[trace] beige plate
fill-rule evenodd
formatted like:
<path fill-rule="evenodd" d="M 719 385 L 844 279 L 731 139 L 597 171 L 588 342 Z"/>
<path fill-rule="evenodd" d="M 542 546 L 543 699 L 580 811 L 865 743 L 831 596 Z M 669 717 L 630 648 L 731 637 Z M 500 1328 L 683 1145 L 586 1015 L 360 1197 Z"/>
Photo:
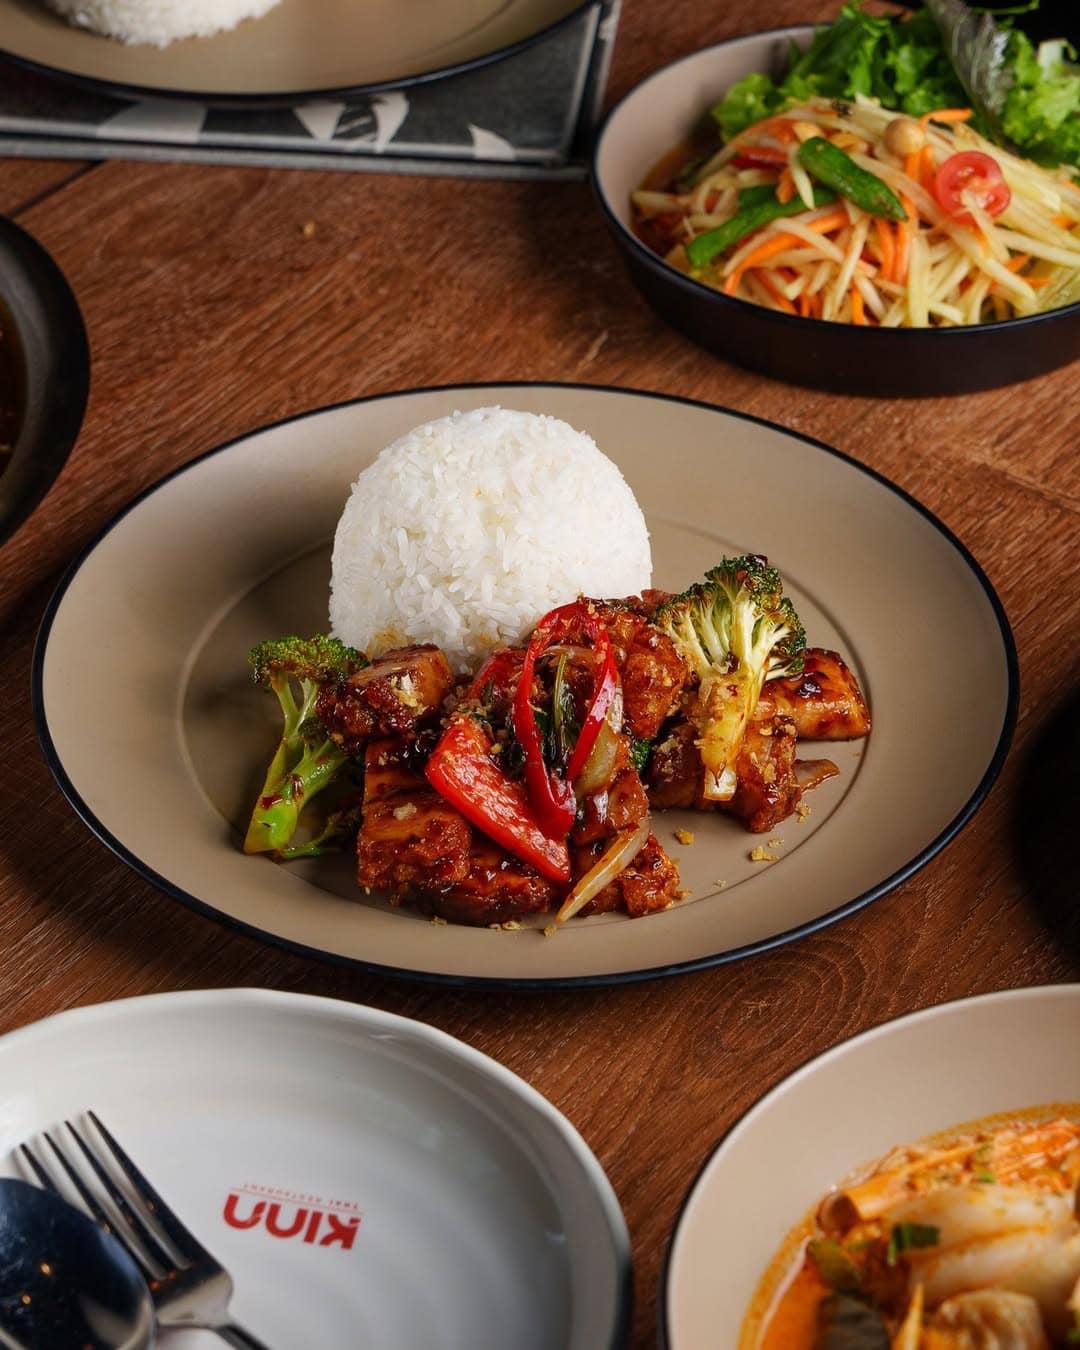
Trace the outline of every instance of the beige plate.
<path fill-rule="evenodd" d="M 47 9 L 43 0 L 0 0 L 0 52 L 59 74 L 122 91 L 199 98 L 207 101 L 280 100 L 293 102 L 318 95 L 413 82 L 477 65 L 530 41 L 583 7 L 582 0 L 365 0 L 284 0 L 263 18 L 246 20 L 235 28 L 212 37 L 175 42 L 162 49 L 142 44 L 132 46 L 73 27 Z"/>
<path fill-rule="evenodd" d="M 61 584 L 43 623 L 34 662 L 35 713 L 42 744 L 62 788 L 85 821 L 135 869 L 183 901 L 276 942 L 349 963 L 437 979 L 529 983 L 610 981 L 663 974 L 735 958 L 813 930 L 882 895 L 928 860 L 974 813 L 1001 764 L 1015 717 L 1015 656 L 1007 625 L 986 578 L 946 530 L 899 490 L 833 451 L 774 426 L 703 405 L 648 394 L 574 386 L 526 384 L 437 389 L 377 397 L 286 421 L 210 453 L 150 490 L 112 524 Z M 681 590 L 726 552 L 765 552 L 784 574 L 812 643 L 843 652 L 862 678 L 876 721 L 869 741 L 825 747 L 842 772 L 810 795 L 811 814 L 778 829 L 777 863 L 751 862 L 750 849 L 763 842 L 728 817 L 669 812 L 657 817 L 654 829 L 679 862 L 689 899 L 669 911 L 637 921 L 611 915 L 575 921 L 554 936 L 437 925 L 357 890 L 347 856 L 282 866 L 241 853 L 238 840 L 275 741 L 276 701 L 251 686 L 245 653 L 260 638 L 327 627 L 330 539 L 355 475 L 383 446 L 416 425 L 454 410 L 493 405 L 557 415 L 586 432 L 620 465 L 642 504 L 652 532 L 655 585 Z M 942 678 L 958 649 L 979 681 Z M 674 829 L 693 829 L 693 844 L 677 845 Z"/>
<path fill-rule="evenodd" d="M 1015 990 L 951 1002 L 886 1023 L 824 1053 L 773 1088 L 726 1135 L 705 1165 L 687 1197 L 668 1252 L 659 1304 L 663 1350 L 745 1350 L 753 1341 L 740 1339 L 740 1329 L 767 1269 L 771 1278 L 763 1293 L 776 1289 L 770 1264 L 786 1238 L 830 1188 L 897 1146 L 999 1114 L 1057 1114 L 1058 1107 L 1075 1116 L 1080 1098 L 1073 1047 L 1080 1018 L 1080 983 Z"/>

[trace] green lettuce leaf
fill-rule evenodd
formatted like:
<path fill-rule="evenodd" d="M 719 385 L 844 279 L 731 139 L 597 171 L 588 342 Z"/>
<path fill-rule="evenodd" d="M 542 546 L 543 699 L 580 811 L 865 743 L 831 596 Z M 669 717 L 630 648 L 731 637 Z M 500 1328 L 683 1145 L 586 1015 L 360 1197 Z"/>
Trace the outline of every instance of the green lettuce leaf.
<path fill-rule="evenodd" d="M 871 16 L 854 3 L 846 3 L 834 23 L 817 28 L 807 50 L 793 49 L 789 71 L 779 83 L 758 72 L 739 80 L 709 112 L 719 134 L 725 142 L 750 125 L 781 110 L 787 103 L 815 96 L 849 101 L 858 93 L 878 98 L 883 106 L 916 117 L 940 107 L 973 106 L 977 114 L 970 125 L 992 139 L 1046 165 L 1080 163 L 1080 71 L 1075 50 L 1063 39 L 1034 45 L 1022 31 L 1012 28 L 1008 18 L 996 19 L 957 0 L 926 0 L 927 7 L 909 16 Z"/>

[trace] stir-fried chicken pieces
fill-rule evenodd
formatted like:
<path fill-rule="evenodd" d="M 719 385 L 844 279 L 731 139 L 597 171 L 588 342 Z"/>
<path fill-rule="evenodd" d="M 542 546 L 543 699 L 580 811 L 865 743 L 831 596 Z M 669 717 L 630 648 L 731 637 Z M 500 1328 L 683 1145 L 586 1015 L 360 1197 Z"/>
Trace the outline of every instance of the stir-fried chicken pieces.
<path fill-rule="evenodd" d="M 389 651 L 342 682 L 328 685 L 321 690 L 316 705 L 317 715 L 333 739 L 351 753 L 360 754 L 369 737 L 376 735 L 413 735 L 421 724 L 437 715 L 453 684 L 453 677 L 445 655 L 433 644 L 418 644 Z"/>
<path fill-rule="evenodd" d="M 470 824 L 427 784 L 421 769 L 416 768 L 414 746 L 401 738 L 381 738 L 369 742 L 366 748 L 362 823 L 357 842 L 358 882 L 366 888 L 400 889 L 416 883 L 461 881 L 468 874 L 472 833 Z"/>
<path fill-rule="evenodd" d="M 552 884 L 475 830 L 464 877 L 443 884 L 421 883 L 412 888 L 411 897 L 419 910 L 456 922 L 473 926 L 499 924 L 549 910 L 555 895 Z"/>
<path fill-rule="evenodd" d="M 766 683 L 758 704 L 759 716 L 763 709 L 791 718 L 799 738 L 827 740 L 860 738 L 870 731 L 870 717 L 865 699 L 851 671 L 837 653 L 825 649 L 807 648 L 803 672 L 797 676 L 777 679 Z"/>
<path fill-rule="evenodd" d="M 357 877 L 364 888 L 389 890 L 423 912 L 457 923 L 491 926 L 556 909 L 589 914 L 617 911 L 637 916 L 668 908 L 680 895 L 678 870 L 648 826 L 650 810 L 674 807 L 726 812 L 757 833 L 771 830 L 795 809 L 805 789 L 837 770 L 829 761 L 799 762 L 798 737 L 833 739 L 866 735 L 870 717 L 855 678 L 836 653 L 809 648 L 801 675 L 766 681 L 738 749 L 735 794 L 723 802 L 706 798 L 699 729 L 689 715 L 699 683 L 675 641 L 649 619 L 667 594 L 654 592 L 625 601 L 579 601 L 580 630 L 571 619 L 549 633 L 539 652 L 523 648 L 496 652 L 473 677 L 455 681 L 444 654 L 431 644 L 399 648 L 319 690 L 316 713 L 334 743 L 365 762 L 362 815 L 357 841 Z M 540 816 L 528 819 L 539 773 L 550 778 L 551 811 L 560 812 L 559 793 L 570 793 L 568 821 L 557 839 Z M 520 718 L 537 718 L 546 764 L 562 764 L 563 780 L 549 767 L 530 766 Z M 528 668 L 529 691 L 521 690 L 522 671 Z"/>
<path fill-rule="evenodd" d="M 622 683 L 626 727 L 634 737 L 652 740 L 675 707 L 689 674 L 688 667 L 669 637 L 651 624 L 641 611 L 623 603 L 605 602 L 595 606 L 608 629 L 615 651 L 615 657 Z"/>

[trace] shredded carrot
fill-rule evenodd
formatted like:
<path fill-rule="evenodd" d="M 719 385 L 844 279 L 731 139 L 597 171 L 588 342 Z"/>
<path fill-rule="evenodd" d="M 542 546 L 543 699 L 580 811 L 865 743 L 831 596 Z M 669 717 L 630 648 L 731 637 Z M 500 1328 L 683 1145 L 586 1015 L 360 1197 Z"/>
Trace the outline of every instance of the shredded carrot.
<path fill-rule="evenodd" d="M 798 312 L 801 317 L 809 317 L 811 310 L 810 302 L 811 298 L 804 289 L 800 294 L 797 301 Z"/>
<path fill-rule="evenodd" d="M 905 156 L 903 163 L 903 173 L 909 178 L 918 181 L 921 152 L 917 150 Z"/>
<path fill-rule="evenodd" d="M 851 310 L 851 320 L 854 325 L 864 326 L 866 322 L 864 308 L 864 298 L 857 286 L 853 285 L 850 292 Z"/>
<path fill-rule="evenodd" d="M 785 203 L 793 199 L 796 192 L 796 188 L 793 176 L 789 167 L 785 167 L 780 176 L 776 189 L 776 198 L 781 203 Z"/>
<path fill-rule="evenodd" d="M 1032 259 L 1030 254 L 1017 254 L 1010 258 L 1005 265 L 1008 271 L 1017 272 Z"/>
<path fill-rule="evenodd" d="M 1030 276 L 1026 276 L 1022 278 L 1029 285 L 1036 288 L 1050 284 L 1054 278 L 1042 276 L 1038 277 Z"/>
<path fill-rule="evenodd" d="M 792 314 L 796 313 L 796 308 L 778 287 L 767 269 L 756 269 L 754 275 L 773 299 L 777 306 L 785 312 Z"/>
<path fill-rule="evenodd" d="M 806 223 L 807 227 L 814 232 L 826 234 L 849 224 L 849 217 L 845 209 L 841 208 L 827 215 Z"/>
<path fill-rule="evenodd" d="M 1060 214 L 1051 218 L 1051 223 L 1062 228 L 1067 228 L 1074 223 L 1072 217 L 1065 214 Z"/>
<path fill-rule="evenodd" d="M 933 195 L 935 174 L 933 160 L 933 149 L 928 143 L 921 150 L 919 161 L 918 179 L 927 192 Z"/>
<path fill-rule="evenodd" d="M 918 120 L 924 131 L 931 121 L 943 123 L 960 122 L 970 119 L 974 113 L 972 108 L 954 108 L 936 110 L 922 115 Z"/>
<path fill-rule="evenodd" d="M 794 129 L 794 120 L 786 117 L 772 117 L 757 124 L 757 129 L 773 135 L 783 143 L 791 143 L 797 139 Z"/>
<path fill-rule="evenodd" d="M 912 204 L 908 198 L 901 196 L 901 201 L 907 216 L 906 222 L 898 222 L 896 228 L 896 247 L 892 280 L 903 285 L 907 278 L 910 250 L 911 229 L 916 223 L 916 218 Z"/>
<path fill-rule="evenodd" d="M 892 280 L 895 265 L 896 245 L 892 229 L 888 221 L 881 217 L 875 217 L 875 225 L 881 253 L 881 277 L 886 280 Z"/>
<path fill-rule="evenodd" d="M 745 257 L 738 268 L 726 277 L 724 292 L 731 295 L 737 289 L 742 272 L 758 267 L 772 257 L 788 248 L 804 242 L 800 236 L 789 233 L 780 233 L 768 237 Z M 808 223 L 807 228 L 818 233 L 827 233 L 848 224 L 848 217 L 845 210 L 839 209 Z"/>

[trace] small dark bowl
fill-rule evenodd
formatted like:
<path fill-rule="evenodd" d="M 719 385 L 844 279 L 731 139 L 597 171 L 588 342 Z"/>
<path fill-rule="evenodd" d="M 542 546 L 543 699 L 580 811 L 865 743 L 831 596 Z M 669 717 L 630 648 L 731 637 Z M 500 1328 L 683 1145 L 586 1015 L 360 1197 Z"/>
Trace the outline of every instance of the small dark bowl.
<path fill-rule="evenodd" d="M 90 360 L 86 331 L 77 301 L 61 270 L 40 243 L 8 219 L 0 216 L 0 327 L 15 364 L 16 424 L 14 446 L 0 470 L 0 545 L 11 536 L 43 498 L 64 465 L 76 441 L 86 407 L 89 388 Z"/>
<path fill-rule="evenodd" d="M 660 159 L 685 139 L 703 113 L 734 82 L 754 70 L 780 76 L 786 68 L 791 40 L 805 46 L 814 29 L 798 26 L 747 36 L 706 48 L 660 69 L 632 90 L 610 112 L 595 144 L 591 175 L 593 190 L 637 288 L 659 315 L 686 336 L 724 358 L 783 381 L 846 394 L 873 396 L 929 396 L 956 395 L 1027 380 L 1080 358 L 1080 303 L 1034 316 L 977 326 L 928 330 L 860 327 L 786 315 L 721 293 L 671 268 L 638 239 L 632 230 L 630 196 Z"/>

